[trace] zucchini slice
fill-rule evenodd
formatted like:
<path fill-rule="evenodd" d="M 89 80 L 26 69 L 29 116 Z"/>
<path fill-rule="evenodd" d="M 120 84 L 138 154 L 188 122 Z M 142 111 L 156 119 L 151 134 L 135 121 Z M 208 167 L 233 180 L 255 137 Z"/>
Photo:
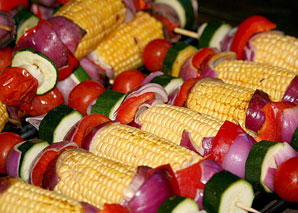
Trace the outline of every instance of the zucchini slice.
<path fill-rule="evenodd" d="M 19 11 L 14 17 L 17 26 L 16 43 L 17 43 L 19 39 L 24 33 L 25 32 L 29 29 L 30 29 L 38 24 L 39 20 L 38 16 L 37 16 L 30 11 L 25 9 L 23 9 Z"/>
<path fill-rule="evenodd" d="M 116 111 L 124 100 L 126 94 L 119 92 L 111 90 L 106 90 L 96 99 L 96 103 L 92 106 L 91 111 L 91 113 L 97 114 L 101 114 L 106 116 L 110 118 L 111 120 L 115 120 L 116 118 Z"/>
<path fill-rule="evenodd" d="M 176 195 L 174 195 L 167 200 L 163 202 L 160 206 L 158 210 L 158 213 L 170 213 L 168 212 L 175 213 L 179 213 L 198 212 L 199 210 L 199 208 L 198 203 L 193 200 L 193 199 Z"/>
<path fill-rule="evenodd" d="M 81 113 L 74 109 L 66 105 L 62 104 L 59 105 L 48 112 L 41 122 L 39 128 L 39 138 L 40 138 L 49 142 L 49 143 L 53 143 L 63 141 L 64 137 L 73 126 L 75 124 L 84 116 Z"/>
<path fill-rule="evenodd" d="M 182 85 L 184 81 L 183 79 L 179 77 L 175 77 L 167 75 L 159 75 L 161 76 L 157 76 L 150 81 L 150 83 L 156 83 L 160 85 L 165 89 L 168 94 L 171 94 L 173 92 Z"/>
<path fill-rule="evenodd" d="M 31 139 L 33 140 L 28 140 L 21 143 L 17 144 L 15 148 L 21 152 L 21 155 L 19 165 L 19 177 L 27 182 L 29 181 L 30 171 L 31 166 L 33 162 L 37 156 L 42 150 L 48 146 L 49 146 L 49 143 L 45 141 L 37 139 Z"/>
<path fill-rule="evenodd" d="M 187 59 L 194 54 L 197 50 L 195 47 L 184 42 L 178 42 L 169 48 L 165 57 L 163 61 L 162 67 L 162 71 L 167 75 L 171 75 L 175 77 L 178 77 L 182 66 Z"/>
<path fill-rule="evenodd" d="M 204 189 L 203 204 L 205 210 L 209 213 L 234 212 L 247 212 L 237 207 L 236 203 L 239 202 L 247 206 L 251 206 L 253 202 L 255 196 L 252 185 L 247 181 L 238 177 L 235 175 L 223 169 L 221 172 L 214 174 L 206 184 Z"/>
<path fill-rule="evenodd" d="M 212 47 L 216 48 L 220 50 L 220 43 L 226 35 L 232 28 L 232 26 L 228 24 L 223 23 L 215 20 L 213 20 L 208 23 L 207 24 L 203 31 L 201 36 L 199 40 L 199 48 Z"/>
<path fill-rule="evenodd" d="M 71 79 L 77 84 L 78 84 L 86 80 L 91 80 L 90 76 L 88 74 L 83 68 L 84 67 L 79 66 L 70 76 Z"/>
<path fill-rule="evenodd" d="M 48 57 L 41 53 L 36 51 L 36 50 L 29 48 L 25 48 L 17 51 L 14 55 L 11 64 L 12 67 L 22 67 L 26 69 L 30 74 L 38 80 L 38 88 L 36 94 L 39 95 L 45 94 L 54 88 L 58 80 L 58 70 L 56 66 L 52 60 Z"/>
<path fill-rule="evenodd" d="M 272 168 L 276 168 L 276 165 L 274 157 L 276 153 L 277 153 L 283 148 L 284 144 L 279 142 L 264 141 L 260 141 L 252 146 L 246 161 L 245 172 L 245 179 L 250 182 L 253 186 L 255 190 L 259 190 L 264 191 L 269 193 L 273 192 L 264 184 L 264 180 L 266 176 L 267 172 L 270 167 Z"/>
<path fill-rule="evenodd" d="M 298 129 L 297 127 L 292 136 L 292 139 L 290 144 L 298 153 Z"/>
<path fill-rule="evenodd" d="M 190 29 L 193 25 L 195 18 L 194 10 L 195 10 L 192 4 L 192 1 L 190 0 L 155 0 L 155 2 L 160 3 L 166 4 L 173 8 L 176 12 L 179 18 L 181 27 L 183 28 Z"/>

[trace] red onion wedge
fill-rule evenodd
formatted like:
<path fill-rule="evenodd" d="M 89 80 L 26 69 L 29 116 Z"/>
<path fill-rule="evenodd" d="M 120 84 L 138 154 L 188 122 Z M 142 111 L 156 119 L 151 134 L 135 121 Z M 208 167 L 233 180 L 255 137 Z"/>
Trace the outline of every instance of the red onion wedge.
<path fill-rule="evenodd" d="M 221 51 L 223 52 L 226 51 L 230 51 L 230 47 L 233 40 L 235 34 L 238 29 L 238 27 L 235 27 L 231 29 L 226 35 L 220 43 L 221 47 Z"/>
<path fill-rule="evenodd" d="M 185 80 L 192 78 L 196 78 L 199 77 L 198 73 L 198 69 L 192 65 L 194 64 L 192 63 L 193 59 L 193 56 L 195 55 L 193 55 L 189 57 L 184 63 L 181 68 L 181 69 L 179 73 L 179 77 L 183 78 Z"/>
<path fill-rule="evenodd" d="M 298 152 L 290 145 L 286 142 L 283 142 L 283 147 L 276 153 L 274 157 L 277 168 L 278 167 L 285 161 L 289 159 L 294 157 L 298 157 Z"/>
<path fill-rule="evenodd" d="M 266 185 L 270 191 L 274 191 L 274 177 L 276 170 L 276 168 L 268 168 L 267 172 L 263 181 L 264 185 Z"/>
<path fill-rule="evenodd" d="M 64 98 L 65 102 L 65 104 L 68 104 L 68 99 L 69 95 L 72 90 L 77 84 L 69 75 L 67 78 L 61 81 L 58 81 L 57 85 L 56 83 L 56 86 L 61 92 Z"/>
<path fill-rule="evenodd" d="M 248 109 L 247 109 L 245 125 L 247 129 L 251 130 L 256 132 L 261 129 L 262 126 L 265 121 L 265 115 L 262 109 L 266 104 L 270 102 L 270 99 L 268 94 L 260 90 L 256 90 L 249 103 Z"/>
<path fill-rule="evenodd" d="M 28 117 L 26 118 L 26 122 L 30 123 L 30 124 L 36 128 L 38 130 L 39 130 L 39 126 L 41 122 L 45 116 L 47 114 L 43 114 L 43 115 L 32 117 Z"/>
<path fill-rule="evenodd" d="M 202 71 L 201 76 L 204 78 L 209 77 L 213 78 L 217 78 L 218 74 L 218 73 L 216 70 L 216 66 L 223 61 L 228 60 L 235 60 L 236 58 L 236 54 L 233 52 L 229 51 L 227 52 L 222 52 L 215 55 L 210 58 L 207 64 Z"/>
<path fill-rule="evenodd" d="M 57 158 L 53 160 L 49 163 L 49 164 L 44 174 L 44 177 L 42 183 L 42 188 L 44 188 L 50 190 L 54 190 L 55 186 L 59 183 L 60 179 L 56 171 L 56 166 Z"/>
<path fill-rule="evenodd" d="M 181 140 L 180 142 L 180 146 L 182 146 L 192 151 L 193 151 L 198 154 L 198 155 L 203 156 L 203 151 L 201 147 L 199 147 L 193 142 L 190 132 L 189 132 L 186 130 L 184 130 L 182 134 Z"/>
<path fill-rule="evenodd" d="M 288 86 L 286 91 L 282 99 L 282 101 L 288 101 L 298 103 L 298 76 L 296 75 Z"/>
<path fill-rule="evenodd" d="M 83 212 L 86 213 L 99 213 L 100 211 L 98 208 L 88 203 L 84 202 L 80 202 L 84 210 Z"/>
<path fill-rule="evenodd" d="M 91 80 L 94 80 L 99 82 L 104 85 L 107 85 L 107 77 L 111 78 L 113 77 L 110 77 L 114 75 L 113 71 L 109 72 L 111 73 L 105 72 L 97 65 L 87 57 L 85 57 L 80 60 L 80 64 L 89 76 L 90 76 Z"/>
<path fill-rule="evenodd" d="M 52 28 L 66 47 L 67 47 L 72 54 L 74 54 L 80 42 L 86 33 L 86 31 L 79 26 L 63 16 L 55 16 L 48 19 L 48 21 L 52 24 Z"/>
<path fill-rule="evenodd" d="M 172 105 L 174 105 L 176 98 L 177 98 L 180 91 L 181 86 L 177 88 L 172 92 L 168 95 L 168 100 L 167 104 Z"/>
<path fill-rule="evenodd" d="M 57 0 L 36 0 L 38 1 L 33 1 L 35 2 L 46 7 L 51 8 L 55 8 L 59 6 L 59 4 Z"/>
<path fill-rule="evenodd" d="M 8 12 L 0 10 L 0 24 L 4 27 L 0 29 L 0 45 L 1 47 L 5 47 L 13 40 L 14 36 L 16 33 L 16 24 L 12 14 Z M 6 29 L 2 29 L 5 27 Z"/>
<path fill-rule="evenodd" d="M 282 127 L 281 126 L 282 141 L 285 142 L 291 143 L 292 138 L 294 133 L 298 126 L 298 106 L 295 106 L 295 107 L 284 109 L 283 113 L 281 117 L 281 121 Z"/>
<path fill-rule="evenodd" d="M 151 73 L 147 76 L 146 77 L 142 82 L 140 85 L 143 85 L 148 83 L 152 81 L 151 80 L 158 76 L 163 75 L 164 75 L 164 73 L 160 71 L 155 71 L 157 72 L 153 72 Z"/>
<path fill-rule="evenodd" d="M 169 172 L 166 168 L 162 167 L 153 172 L 146 180 L 138 190 L 135 194 L 133 198 L 127 203 L 128 208 L 133 212 L 138 213 L 146 212 L 147 213 L 153 213 L 157 212 L 159 206 L 166 200 L 174 194 L 171 185 L 170 181 Z"/>
<path fill-rule="evenodd" d="M 224 158 L 222 163 L 222 167 L 226 170 L 227 170 L 239 177 L 243 179 L 244 179 L 245 175 L 245 165 L 249 152 L 251 148 L 256 142 L 250 135 L 246 134 L 239 134 L 235 139 L 233 143 L 230 147 Z"/>

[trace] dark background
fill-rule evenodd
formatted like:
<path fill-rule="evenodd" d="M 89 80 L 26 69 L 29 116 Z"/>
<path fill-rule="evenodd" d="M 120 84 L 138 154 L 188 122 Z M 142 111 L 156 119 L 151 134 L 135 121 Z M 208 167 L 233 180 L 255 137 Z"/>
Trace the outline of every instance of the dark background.
<path fill-rule="evenodd" d="M 220 21 L 224 21 L 234 26 L 239 24 L 243 20 L 249 16 L 254 15 L 263 15 L 271 21 L 277 24 L 277 29 L 285 32 L 286 34 L 291 35 L 298 37 L 298 0 L 233 0 L 197 0 L 199 5 L 198 10 L 199 14 L 198 21 L 199 24 L 211 19 L 215 19 Z"/>

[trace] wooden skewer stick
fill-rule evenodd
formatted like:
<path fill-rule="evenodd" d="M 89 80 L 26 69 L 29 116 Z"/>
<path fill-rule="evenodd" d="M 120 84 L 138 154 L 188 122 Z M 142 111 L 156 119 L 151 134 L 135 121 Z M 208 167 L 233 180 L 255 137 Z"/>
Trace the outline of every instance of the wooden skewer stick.
<path fill-rule="evenodd" d="M 12 28 L 7 26 L 3 25 L 0 24 L 0 29 L 2 29 L 8 31 L 12 31 Z"/>
<path fill-rule="evenodd" d="M 183 29 L 184 28 L 174 28 L 174 30 L 173 30 L 175 33 L 183 35 L 197 39 L 198 39 L 199 35 L 198 37 L 198 33 Z"/>
<path fill-rule="evenodd" d="M 250 212 L 256 213 L 260 213 L 260 211 L 257 211 L 257 210 L 245 205 L 242 203 L 238 201 L 238 202 L 235 203 L 235 207 L 236 205 L 237 207 L 247 211 Z"/>

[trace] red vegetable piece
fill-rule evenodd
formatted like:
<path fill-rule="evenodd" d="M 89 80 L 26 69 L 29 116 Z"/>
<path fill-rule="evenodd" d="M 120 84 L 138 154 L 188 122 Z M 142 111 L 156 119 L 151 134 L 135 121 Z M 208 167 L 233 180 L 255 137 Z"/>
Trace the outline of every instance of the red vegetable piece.
<path fill-rule="evenodd" d="M 214 139 L 214 141 L 211 150 L 211 157 L 216 161 L 221 164 L 225 155 L 228 151 L 233 142 L 236 137 L 241 134 L 246 134 L 246 132 L 238 125 L 234 123 L 227 120 L 226 120 L 220 128 L 217 133 Z"/>
<path fill-rule="evenodd" d="M 100 83 L 96 81 L 92 80 L 86 80 L 77 85 L 70 93 L 68 102 L 69 106 L 77 110 L 85 116 L 86 114 L 87 116 L 87 109 L 90 103 L 100 96 L 99 95 L 105 91 L 105 90 L 104 86 Z"/>
<path fill-rule="evenodd" d="M 119 204 L 111 204 L 105 203 L 103 209 L 99 212 L 104 213 L 129 213 L 129 212 L 128 208 Z"/>
<path fill-rule="evenodd" d="M 201 168 L 201 161 L 199 161 L 199 162 L 181 170 L 176 171 L 176 179 L 177 179 L 180 192 L 179 196 L 183 196 L 188 197 L 194 199 L 196 195 L 197 191 L 197 189 L 204 189 L 205 184 L 202 183 L 201 180 L 202 173 Z"/>
<path fill-rule="evenodd" d="M 13 55 L 12 52 L 12 48 L 8 46 L 5 48 L 0 48 L 0 74 L 11 64 L 12 56 Z"/>
<path fill-rule="evenodd" d="M 75 58 L 76 57 L 72 55 L 68 49 L 67 48 L 68 58 L 68 65 L 65 67 L 60 68 L 58 71 L 58 81 L 61 81 L 65 79 L 70 76 L 74 69 L 75 71 L 76 67 L 77 69 L 79 65 L 79 60 Z"/>
<path fill-rule="evenodd" d="M 14 146 L 15 145 L 23 141 L 23 138 L 19 135 L 15 133 L 11 132 L 4 132 L 0 133 L 0 174 L 3 175 L 7 175 L 5 167 L 6 163 L 6 158 L 7 160 L 8 155 Z"/>
<path fill-rule="evenodd" d="M 43 95 L 36 95 L 31 103 L 31 106 L 29 114 L 32 116 L 38 116 L 46 113 L 52 109 L 60 104 L 64 103 L 64 99 L 63 95 L 58 88 L 55 88 Z"/>
<path fill-rule="evenodd" d="M 193 56 L 192 63 L 195 68 L 197 68 L 199 73 L 203 70 L 206 65 L 211 57 L 215 55 L 217 53 L 211 48 L 202 48 Z"/>
<path fill-rule="evenodd" d="M 128 70 L 121 73 L 115 78 L 112 89 L 119 92 L 126 93 L 131 90 L 135 88 L 141 84 L 145 78 L 145 76 L 141 71 L 135 70 Z"/>
<path fill-rule="evenodd" d="M 2 10 L 8 12 L 15 8 L 16 7 L 22 5 L 26 8 L 28 8 L 29 4 L 29 0 L 0 0 L 0 10 Z"/>
<path fill-rule="evenodd" d="M 145 46 L 143 53 L 143 58 L 144 64 L 147 69 L 152 72 L 159 71 L 161 71 L 162 67 L 163 60 L 168 50 L 172 45 L 170 42 L 164 39 L 155 39 L 151 41 Z"/>
<path fill-rule="evenodd" d="M 8 67 L 0 76 L 0 100 L 4 103 L 9 106 L 16 106 L 30 104 L 34 97 L 36 93 L 38 85 L 38 82 L 26 69 L 18 67 Z"/>
<path fill-rule="evenodd" d="M 240 60 L 244 57 L 243 56 L 244 48 L 248 41 L 254 34 L 262 32 L 269 31 L 276 28 L 276 24 L 274 23 L 273 23 L 263 16 L 255 15 L 256 16 L 251 16 L 245 19 L 239 26 L 237 31 L 236 32 L 231 45 L 231 51 L 234 51 L 237 55 L 237 59 Z"/>
<path fill-rule="evenodd" d="M 91 114 L 84 117 L 84 118 L 79 121 L 78 125 L 77 130 L 74 135 L 72 141 L 77 143 L 79 147 L 82 147 L 82 143 L 85 137 L 86 136 L 97 126 L 101 124 L 112 120 L 105 116 L 100 114 Z"/>
<path fill-rule="evenodd" d="M 282 163 L 277 169 L 274 176 L 274 184 L 275 192 L 283 199 L 289 202 L 298 202 L 298 157 L 294 157 L 287 160 Z"/>
<path fill-rule="evenodd" d="M 258 140 L 267 140 L 271 141 L 282 142 L 282 136 L 281 127 L 282 129 L 281 117 L 284 109 L 291 108 L 296 106 L 296 104 L 291 102 L 286 102 L 282 101 L 280 102 L 270 102 L 264 106 L 262 110 L 265 114 L 265 121 L 263 125 L 259 131 L 258 132 Z"/>
<path fill-rule="evenodd" d="M 146 10 L 150 9 L 151 5 L 150 7 L 150 1 L 148 0 L 134 0 L 134 4 L 136 9 L 136 11 L 145 10 Z"/>
<path fill-rule="evenodd" d="M 200 78 L 191 78 L 186 80 L 185 80 L 182 85 L 176 98 L 174 104 L 176 106 L 180 106 L 180 107 L 184 106 L 188 96 L 188 94 L 190 90 Z"/>
<path fill-rule="evenodd" d="M 117 110 L 117 115 L 116 120 L 123 124 L 128 124 L 133 121 L 136 113 L 139 106 L 149 100 L 151 100 L 155 98 L 155 96 L 153 92 L 148 92 L 139 96 L 133 97 L 130 98 L 124 101 Z"/>

